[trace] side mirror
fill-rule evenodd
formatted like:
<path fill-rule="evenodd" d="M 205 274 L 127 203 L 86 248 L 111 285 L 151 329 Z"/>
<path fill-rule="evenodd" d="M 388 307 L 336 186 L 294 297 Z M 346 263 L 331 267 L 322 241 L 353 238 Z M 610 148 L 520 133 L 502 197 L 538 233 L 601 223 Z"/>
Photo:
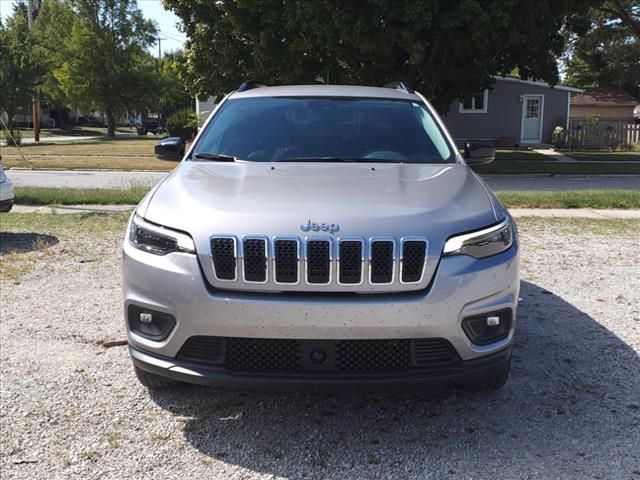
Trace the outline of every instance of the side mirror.
<path fill-rule="evenodd" d="M 479 164 L 490 163 L 495 159 L 496 149 L 492 144 L 486 142 L 474 140 L 466 140 L 464 148 L 464 157 L 468 163 Z"/>
<path fill-rule="evenodd" d="M 184 141 L 179 137 L 169 137 L 158 142 L 154 148 L 155 157 L 161 160 L 176 161 L 180 161 L 184 155 L 185 147 Z"/>

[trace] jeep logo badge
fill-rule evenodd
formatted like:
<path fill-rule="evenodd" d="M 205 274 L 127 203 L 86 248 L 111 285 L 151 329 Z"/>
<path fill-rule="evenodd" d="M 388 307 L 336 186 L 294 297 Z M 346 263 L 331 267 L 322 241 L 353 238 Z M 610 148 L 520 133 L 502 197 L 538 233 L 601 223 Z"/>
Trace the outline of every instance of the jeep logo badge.
<path fill-rule="evenodd" d="M 339 231 L 339 225 L 335 223 L 330 224 L 326 223 L 317 223 L 307 220 L 307 224 L 301 224 L 300 229 L 305 232 L 311 231 L 316 232 L 321 231 L 325 232 L 334 233 Z"/>

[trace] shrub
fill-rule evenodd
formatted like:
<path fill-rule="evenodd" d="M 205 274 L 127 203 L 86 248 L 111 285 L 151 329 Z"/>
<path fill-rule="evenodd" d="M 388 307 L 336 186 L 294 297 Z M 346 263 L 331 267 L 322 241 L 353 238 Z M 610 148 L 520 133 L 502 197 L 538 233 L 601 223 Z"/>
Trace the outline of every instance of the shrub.
<path fill-rule="evenodd" d="M 170 136 L 180 137 L 186 141 L 194 138 L 198 128 L 198 121 L 194 112 L 188 109 L 176 112 L 167 118 L 167 130 Z"/>
<path fill-rule="evenodd" d="M 552 142 L 555 147 L 555 148 L 559 148 L 563 146 L 565 142 L 565 129 L 561 126 L 556 126 L 552 134 Z"/>

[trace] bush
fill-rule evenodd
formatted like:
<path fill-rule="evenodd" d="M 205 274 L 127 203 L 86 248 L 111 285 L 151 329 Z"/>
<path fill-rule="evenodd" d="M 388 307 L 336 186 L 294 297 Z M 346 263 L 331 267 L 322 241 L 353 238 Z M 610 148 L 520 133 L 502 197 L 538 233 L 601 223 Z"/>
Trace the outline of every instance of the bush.
<path fill-rule="evenodd" d="M 561 126 L 556 126 L 552 134 L 552 142 L 555 148 L 559 148 L 563 146 L 565 142 L 565 129 Z"/>
<path fill-rule="evenodd" d="M 170 136 L 180 137 L 186 141 L 194 138 L 198 128 L 198 121 L 194 112 L 188 109 L 186 109 L 175 113 L 168 117 L 166 127 Z"/>

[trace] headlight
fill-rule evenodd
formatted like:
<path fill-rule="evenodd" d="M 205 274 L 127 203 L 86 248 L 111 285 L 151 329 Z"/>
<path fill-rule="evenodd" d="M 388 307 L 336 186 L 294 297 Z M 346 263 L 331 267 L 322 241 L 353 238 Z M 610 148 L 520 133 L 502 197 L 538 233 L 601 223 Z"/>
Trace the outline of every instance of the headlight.
<path fill-rule="evenodd" d="M 444 247 L 444 255 L 468 255 L 477 258 L 482 258 L 498 254 L 510 248 L 513 242 L 513 228 L 510 220 L 507 217 L 505 220 L 494 226 L 478 231 L 453 237 L 447 240 Z"/>
<path fill-rule="evenodd" d="M 137 248 L 156 255 L 165 255 L 172 252 L 178 252 L 195 253 L 195 245 L 191 237 L 187 234 L 147 222 L 143 218 L 136 214 L 134 214 L 130 227 L 129 240 L 132 245 Z"/>

